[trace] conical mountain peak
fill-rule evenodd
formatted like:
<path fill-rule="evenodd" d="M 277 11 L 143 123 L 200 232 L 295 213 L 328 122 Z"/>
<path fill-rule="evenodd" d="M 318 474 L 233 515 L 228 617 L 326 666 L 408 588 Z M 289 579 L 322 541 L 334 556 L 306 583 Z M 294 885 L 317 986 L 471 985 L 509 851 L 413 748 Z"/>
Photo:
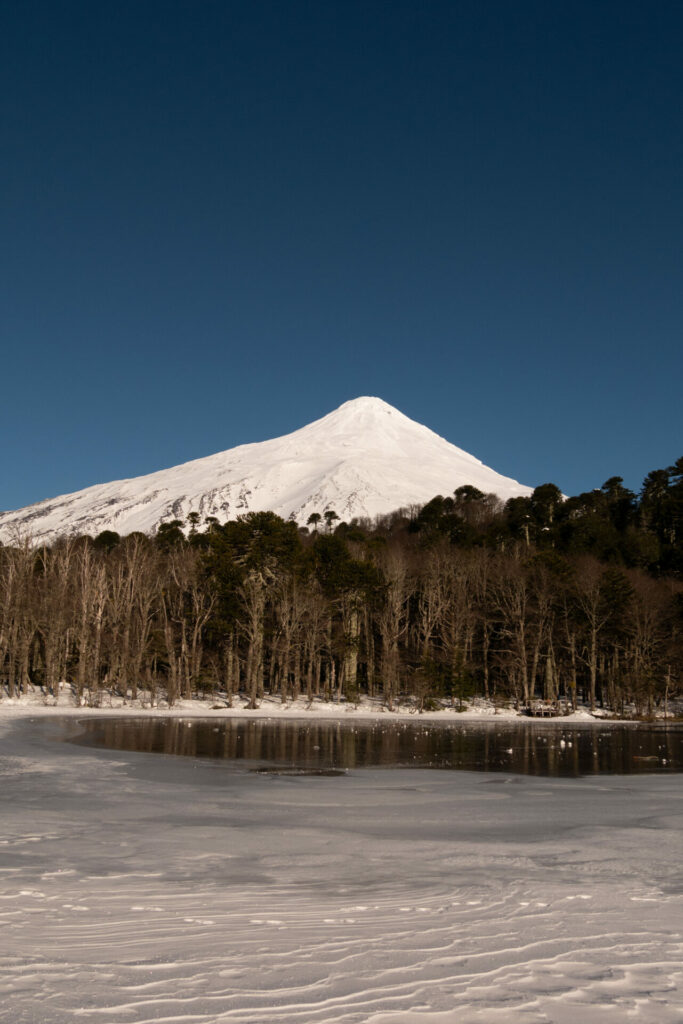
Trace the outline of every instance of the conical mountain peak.
<path fill-rule="evenodd" d="M 341 440 L 356 441 L 369 451 L 394 444 L 418 444 L 427 439 L 431 442 L 438 440 L 447 443 L 427 427 L 413 420 L 381 398 L 363 396 L 346 402 L 320 419 L 295 432 L 291 437 L 311 439 L 316 436 L 321 439 L 326 438 L 329 443 Z M 468 457 L 466 452 L 460 452 L 464 457 Z"/>
<path fill-rule="evenodd" d="M 379 424 L 386 423 L 391 419 L 420 426 L 381 398 L 363 396 L 345 402 L 336 409 L 307 427 L 313 427 L 319 424 L 324 424 L 329 427 L 334 426 L 350 430 L 361 429 L 365 426 L 374 423 Z"/>
<path fill-rule="evenodd" d="M 370 409 L 378 411 L 397 412 L 395 408 L 381 398 L 374 396 L 358 396 L 360 397 L 348 400 L 338 407 L 337 412 L 344 410 L 359 410 Z"/>
<path fill-rule="evenodd" d="M 373 417 L 381 418 L 388 416 L 395 416 L 407 419 L 400 411 L 379 397 L 365 396 L 360 397 L 346 401 L 328 416 L 333 416 L 337 415 L 350 418 Z"/>
<path fill-rule="evenodd" d="M 47 543 L 60 534 L 97 534 L 105 529 L 124 534 L 136 531 L 151 532 L 162 522 L 186 518 L 191 511 L 225 521 L 249 511 L 271 510 L 304 525 L 312 512 L 335 511 L 341 519 L 377 516 L 407 505 L 423 504 L 437 494 L 451 494 L 459 485 L 470 484 L 504 498 L 531 493 L 531 489 L 501 475 L 380 398 L 365 395 L 348 401 L 323 417 L 287 435 L 264 442 L 247 444 L 175 467 L 132 479 L 98 485 L 13 512 L 0 513 L 0 539 L 7 540 L 19 530 Z"/>

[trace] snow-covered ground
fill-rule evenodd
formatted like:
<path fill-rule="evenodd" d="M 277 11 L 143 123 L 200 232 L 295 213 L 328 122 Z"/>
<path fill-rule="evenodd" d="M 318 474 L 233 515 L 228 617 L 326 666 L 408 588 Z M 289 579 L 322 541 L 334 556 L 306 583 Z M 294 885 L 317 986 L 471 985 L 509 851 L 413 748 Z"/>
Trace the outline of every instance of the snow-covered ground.
<path fill-rule="evenodd" d="M 251 709 L 244 694 L 236 695 L 230 707 L 224 692 L 213 695 L 207 694 L 205 699 L 177 700 L 171 708 L 163 698 L 153 700 L 148 692 L 138 690 L 138 699 L 124 698 L 105 689 L 94 691 L 91 700 L 86 690 L 79 705 L 75 686 L 63 682 L 58 699 L 47 695 L 39 688 L 30 689 L 11 699 L 0 691 L 0 718 L 31 711 L 42 716 L 101 716 L 103 712 L 128 717 L 190 716 L 264 718 L 338 719 L 407 720 L 414 719 L 425 722 L 452 722 L 520 719 L 520 715 L 510 703 L 496 705 L 479 697 L 460 705 L 444 702 L 438 710 L 419 712 L 414 702 L 397 702 L 390 712 L 381 698 L 373 699 L 363 696 L 358 703 L 317 698 L 309 702 L 304 696 L 284 703 L 278 696 L 261 698 L 258 708 Z M 603 724 L 611 715 L 598 709 L 592 714 L 586 706 L 579 706 L 576 711 L 561 717 L 561 723 L 586 723 Z M 680 712 L 680 701 L 674 708 Z"/>
<path fill-rule="evenodd" d="M 642 1021 L 663 1024 L 681 1021 L 683 1013 L 683 776 L 675 775 L 547 779 L 499 774 L 364 769 L 336 778 L 256 775 L 230 763 L 94 750 L 57 742 L 52 712 L 5 705 L 0 716 L 0 936 L 0 1021 L 57 1024 L 82 1020 L 106 1024 L 154 1022 L 269 1024 L 541 1024 Z"/>

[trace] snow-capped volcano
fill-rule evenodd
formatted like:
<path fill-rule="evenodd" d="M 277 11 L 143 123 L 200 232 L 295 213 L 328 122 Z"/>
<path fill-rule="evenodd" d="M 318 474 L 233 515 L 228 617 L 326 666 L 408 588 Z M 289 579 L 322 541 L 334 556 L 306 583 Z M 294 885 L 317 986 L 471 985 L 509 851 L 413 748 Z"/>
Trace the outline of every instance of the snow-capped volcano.
<path fill-rule="evenodd" d="M 74 493 L 46 500 L 13 512 L 0 513 L 0 539 L 8 541 L 18 532 L 48 542 L 61 534 L 96 534 L 106 529 L 125 534 L 135 531 L 151 532 L 162 522 L 178 519 L 185 520 L 189 512 L 198 512 L 201 522 L 210 515 L 224 521 L 249 511 L 271 510 L 304 525 L 312 512 L 335 511 L 341 520 L 387 513 L 405 505 L 422 504 L 438 494 L 449 494 L 465 483 L 503 498 L 530 494 L 532 490 L 498 473 L 377 397 L 363 397 L 347 402 L 328 415 L 285 436 L 263 442 L 242 445 L 217 454 L 143 476 L 89 487 Z"/>

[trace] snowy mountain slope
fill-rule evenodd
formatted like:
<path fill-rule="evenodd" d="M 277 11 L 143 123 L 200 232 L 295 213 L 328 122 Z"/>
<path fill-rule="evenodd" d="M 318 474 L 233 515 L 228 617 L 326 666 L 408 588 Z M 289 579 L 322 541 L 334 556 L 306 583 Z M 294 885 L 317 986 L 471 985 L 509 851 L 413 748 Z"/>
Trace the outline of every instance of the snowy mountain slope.
<path fill-rule="evenodd" d="M 62 534 L 96 534 L 106 529 L 125 534 L 135 531 L 151 532 L 162 522 L 186 518 L 191 511 L 225 521 L 248 511 L 270 510 L 304 525 L 311 513 L 333 509 L 342 519 L 386 513 L 405 505 L 424 503 L 438 493 L 447 494 L 466 483 L 504 498 L 532 493 L 531 489 L 499 474 L 378 398 L 363 397 L 347 402 L 324 417 L 288 435 L 264 442 L 248 444 L 144 476 L 97 485 L 0 515 L 0 539 L 6 542 L 19 532 L 47 542 Z"/>

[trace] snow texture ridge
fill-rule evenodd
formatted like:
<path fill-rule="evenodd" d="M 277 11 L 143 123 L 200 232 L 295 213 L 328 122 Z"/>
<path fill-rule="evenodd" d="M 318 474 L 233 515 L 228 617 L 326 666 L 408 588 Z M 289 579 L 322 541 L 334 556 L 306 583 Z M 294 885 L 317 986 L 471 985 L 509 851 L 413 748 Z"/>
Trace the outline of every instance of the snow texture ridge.
<path fill-rule="evenodd" d="M 500 474 L 377 397 L 362 397 L 346 402 L 329 414 L 281 438 L 243 445 L 213 455 L 139 477 L 102 484 L 40 502 L 15 511 L 0 513 L 0 540 L 7 542 L 23 534 L 48 543 L 60 535 L 95 534 L 111 529 L 123 535 L 134 531 L 151 532 L 161 523 L 199 513 L 200 522 L 211 515 L 223 522 L 246 512 L 270 510 L 303 526 L 311 513 L 332 510 L 343 520 L 385 514 L 404 506 L 423 504 L 439 493 L 448 494 L 468 483 L 487 493 L 496 493 L 501 499 L 530 494 L 532 489 Z"/>

